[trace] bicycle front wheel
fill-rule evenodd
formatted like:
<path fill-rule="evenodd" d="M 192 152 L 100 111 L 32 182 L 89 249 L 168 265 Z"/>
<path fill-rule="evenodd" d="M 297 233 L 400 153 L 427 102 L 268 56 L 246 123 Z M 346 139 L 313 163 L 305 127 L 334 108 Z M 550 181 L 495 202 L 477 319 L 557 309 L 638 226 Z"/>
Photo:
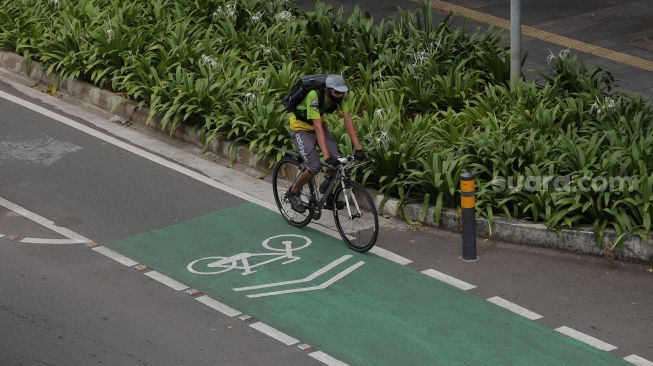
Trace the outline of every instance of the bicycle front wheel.
<path fill-rule="evenodd" d="M 334 209 L 339 201 L 344 203 L 344 208 L 333 210 L 336 225 L 341 237 L 351 249 L 360 252 L 365 252 L 371 249 L 375 245 L 379 231 L 378 216 L 373 199 L 361 184 L 353 181 L 345 182 L 345 189 L 340 184 L 334 194 Z"/>
<path fill-rule="evenodd" d="M 275 201 L 280 212 L 286 221 L 292 225 L 298 227 L 306 226 L 312 220 L 310 209 L 303 213 L 299 213 L 293 210 L 290 203 L 286 197 L 286 194 L 290 189 L 296 180 L 302 172 L 298 161 L 289 157 L 284 157 L 274 166 L 273 177 L 273 190 Z M 301 199 L 305 206 L 308 206 L 309 195 L 307 194 L 308 187 L 307 183 L 302 189 Z"/>

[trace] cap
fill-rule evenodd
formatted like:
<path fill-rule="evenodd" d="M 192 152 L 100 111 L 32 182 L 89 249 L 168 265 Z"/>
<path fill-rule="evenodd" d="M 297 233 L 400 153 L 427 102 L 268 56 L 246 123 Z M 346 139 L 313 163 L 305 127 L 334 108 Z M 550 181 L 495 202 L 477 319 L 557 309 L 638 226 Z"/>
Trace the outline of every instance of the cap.
<path fill-rule="evenodd" d="M 348 92 L 348 88 L 345 83 L 344 79 L 339 75 L 328 75 L 325 83 L 327 88 L 330 88 L 335 90 L 339 92 L 345 93 Z"/>

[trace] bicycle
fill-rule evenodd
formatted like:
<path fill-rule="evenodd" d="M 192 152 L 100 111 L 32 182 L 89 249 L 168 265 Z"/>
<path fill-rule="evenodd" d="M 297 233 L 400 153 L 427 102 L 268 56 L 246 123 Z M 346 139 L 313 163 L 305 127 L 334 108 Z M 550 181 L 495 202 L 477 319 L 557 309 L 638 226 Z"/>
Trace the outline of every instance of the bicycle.
<path fill-rule="evenodd" d="M 372 163 L 372 159 L 362 162 L 358 162 L 351 156 L 339 158 L 340 165 L 334 167 L 322 162 L 322 166 L 336 170 L 336 174 L 325 193 L 320 196 L 314 176 L 301 190 L 301 200 L 307 208 L 306 213 L 298 213 L 292 209 L 286 195 L 304 169 L 303 159 L 298 153 L 291 151 L 285 151 L 286 155 L 275 164 L 272 178 L 274 198 L 280 212 L 286 221 L 296 227 L 303 227 L 307 225 L 313 220 L 319 220 L 328 198 L 333 192 L 331 205 L 337 230 L 345 243 L 352 249 L 359 252 L 367 252 L 375 245 L 379 230 L 378 216 L 374 202 L 371 196 L 361 184 L 350 179 L 347 173 L 348 169 Z M 338 208 L 338 201 L 344 202 L 344 207 Z"/>
<path fill-rule="evenodd" d="M 302 259 L 294 254 L 294 252 L 308 247 L 312 242 L 309 238 L 301 235 L 289 234 L 283 234 L 268 238 L 262 242 L 262 246 L 270 252 L 260 253 L 252 253 L 246 252 L 227 257 L 217 256 L 206 257 L 195 260 L 187 265 L 187 270 L 192 273 L 202 275 L 213 275 L 223 273 L 234 269 L 243 270 L 242 275 L 247 275 L 256 272 L 255 268 L 286 259 L 280 264 L 287 264 Z M 267 260 L 256 263 L 249 263 L 258 257 L 273 257 Z M 302 241 L 298 246 L 296 241 L 298 238 Z M 279 239 L 285 239 L 279 243 Z"/>

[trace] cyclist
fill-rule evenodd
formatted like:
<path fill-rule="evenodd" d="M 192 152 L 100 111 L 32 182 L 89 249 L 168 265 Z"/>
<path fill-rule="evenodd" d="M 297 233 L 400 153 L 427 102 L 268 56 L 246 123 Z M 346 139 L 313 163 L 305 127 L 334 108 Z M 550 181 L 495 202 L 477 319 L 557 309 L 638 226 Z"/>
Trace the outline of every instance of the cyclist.
<path fill-rule="evenodd" d="M 350 112 L 350 105 L 347 94 L 348 88 L 343 78 L 338 75 L 328 75 L 325 80 L 324 87 L 309 92 L 304 99 L 296 108 L 297 112 L 290 115 L 290 125 L 292 141 L 298 152 L 302 157 L 306 168 L 287 193 L 287 197 L 291 205 L 292 209 L 303 214 L 307 209 L 300 199 L 301 189 L 312 177 L 320 172 L 321 166 L 319 155 L 317 151 L 318 144 L 326 163 L 334 167 L 340 163 L 337 159 L 340 155 L 337 145 L 327 127 L 323 118 L 324 114 L 333 113 L 338 109 L 342 110 L 344 124 L 353 144 L 355 151 L 355 160 L 364 161 L 366 157 L 362 150 Z M 325 179 L 319 187 L 320 193 L 324 194 L 334 176 L 334 170 L 329 168 L 325 175 Z M 333 209 L 333 197 L 328 197 L 325 209 Z M 340 209 L 344 207 L 344 203 L 338 202 L 336 208 Z"/>

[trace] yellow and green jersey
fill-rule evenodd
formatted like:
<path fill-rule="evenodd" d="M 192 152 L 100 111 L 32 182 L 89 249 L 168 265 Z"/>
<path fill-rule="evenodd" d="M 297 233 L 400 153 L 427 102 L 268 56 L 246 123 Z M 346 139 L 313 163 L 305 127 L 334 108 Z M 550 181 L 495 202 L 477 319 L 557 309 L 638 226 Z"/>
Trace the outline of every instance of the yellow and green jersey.
<path fill-rule="evenodd" d="M 324 112 L 330 108 L 332 104 L 331 99 L 325 95 L 324 100 L 324 105 L 319 109 L 319 96 L 317 90 L 312 90 L 307 95 L 303 101 L 296 106 L 299 111 L 306 111 L 307 119 L 310 121 L 314 119 L 321 119 Z M 291 130 L 308 131 L 313 131 L 314 127 L 312 123 L 299 120 L 294 114 L 291 114 L 290 119 L 290 126 Z M 347 93 L 340 104 L 340 110 L 344 113 L 350 113 L 349 93 Z"/>

